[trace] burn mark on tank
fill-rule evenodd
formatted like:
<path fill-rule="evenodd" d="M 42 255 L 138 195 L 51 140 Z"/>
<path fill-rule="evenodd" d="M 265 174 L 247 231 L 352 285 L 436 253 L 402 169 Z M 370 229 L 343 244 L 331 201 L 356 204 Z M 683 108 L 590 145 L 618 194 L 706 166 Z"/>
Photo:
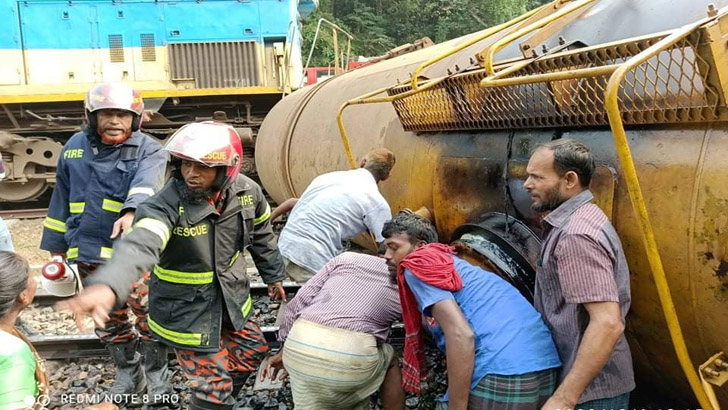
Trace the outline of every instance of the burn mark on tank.
<path fill-rule="evenodd" d="M 715 273 L 718 278 L 724 278 L 727 276 L 728 272 L 728 263 L 724 260 L 722 260 L 719 265 L 717 269 L 715 269 Z"/>
<path fill-rule="evenodd" d="M 696 226 L 696 241 L 698 245 L 698 255 L 703 264 L 704 272 L 713 274 L 718 283 L 712 286 L 716 300 L 723 302 L 728 301 L 728 199 L 719 197 L 712 192 L 710 187 L 706 186 L 704 198 L 702 202 L 702 225 Z"/>
<path fill-rule="evenodd" d="M 533 142 L 529 139 L 525 138 L 521 138 L 519 141 L 518 146 L 516 150 L 516 155 L 520 157 L 520 156 L 524 156 L 529 157 L 531 152 L 533 148 Z"/>

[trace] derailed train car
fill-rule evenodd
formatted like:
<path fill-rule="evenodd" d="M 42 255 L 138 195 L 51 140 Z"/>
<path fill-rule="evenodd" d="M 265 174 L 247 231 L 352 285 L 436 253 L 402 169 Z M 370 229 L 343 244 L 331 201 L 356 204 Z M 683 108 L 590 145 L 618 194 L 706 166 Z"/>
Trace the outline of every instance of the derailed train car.
<path fill-rule="evenodd" d="M 727 369 L 728 327 L 728 153 L 728 20 L 725 1 L 685 0 L 582 0 L 556 1 L 505 24 L 342 75 L 296 92 L 276 105 L 261 128 L 257 144 L 258 172 L 267 190 L 276 201 L 299 195 L 316 175 L 353 166 L 353 158 L 381 145 L 397 153 L 397 164 L 390 179 L 380 187 L 393 209 L 428 207 L 443 241 L 460 240 L 487 259 L 526 295 L 530 295 L 539 247 L 540 217 L 530 209 L 530 197 L 523 188 L 530 151 L 537 143 L 563 137 L 581 140 L 592 149 L 600 163 L 590 189 L 620 234 L 630 265 L 633 302 L 627 326 L 639 383 L 658 386 L 680 398 L 687 407 L 715 408 L 728 405 Z"/>
<path fill-rule="evenodd" d="M 187 122 L 213 118 L 238 127 L 246 145 L 251 148 L 260 123 L 270 108 L 302 81 L 300 19 L 315 9 L 318 0 L 103 0 L 0 0 L 0 148 L 6 168 L 6 178 L 0 184 L 0 201 L 24 201 L 36 198 L 55 182 L 55 168 L 62 145 L 84 122 L 83 97 L 92 84 L 104 81 L 125 81 L 143 93 L 149 118 L 143 125 L 145 131 L 163 139 Z M 252 150 L 248 148 L 243 168 L 248 174 L 255 171 Z"/>

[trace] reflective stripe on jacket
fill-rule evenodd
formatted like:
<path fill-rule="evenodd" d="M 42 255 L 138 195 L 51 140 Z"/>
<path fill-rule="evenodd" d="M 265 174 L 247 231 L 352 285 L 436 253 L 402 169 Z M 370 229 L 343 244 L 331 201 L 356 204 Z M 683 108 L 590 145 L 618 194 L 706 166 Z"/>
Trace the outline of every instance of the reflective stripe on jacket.
<path fill-rule="evenodd" d="M 113 241 L 110 237 L 114 223 L 125 209 L 134 209 L 161 187 L 167 156 L 158 142 L 141 132 L 135 132 L 124 142 L 116 146 L 105 146 L 99 150 L 95 149 L 85 130 L 71 137 L 64 147 L 58 162 L 56 182 L 44 226 L 41 249 L 53 252 L 66 252 L 68 258 L 86 263 L 103 263 L 111 257 Z"/>
<path fill-rule="evenodd" d="M 235 329 L 240 331 L 253 312 L 243 250 L 249 250 L 264 281 L 270 283 L 284 280 L 283 266 L 269 219 L 270 209 L 260 186 L 245 176 L 239 175 L 232 187 L 226 190 L 224 208 L 220 214 L 207 202 L 191 204 L 179 194 L 183 181 L 173 179 L 156 195 L 137 209 L 133 231 L 115 246 L 114 258 L 89 278 L 89 283 L 103 283 L 111 286 L 117 296 L 117 306 L 121 306 L 130 292 L 134 281 L 143 270 L 151 270 L 148 319 L 150 328 L 157 336 L 172 346 L 201 351 L 215 351 L 219 349 L 221 325 L 225 308 Z"/>

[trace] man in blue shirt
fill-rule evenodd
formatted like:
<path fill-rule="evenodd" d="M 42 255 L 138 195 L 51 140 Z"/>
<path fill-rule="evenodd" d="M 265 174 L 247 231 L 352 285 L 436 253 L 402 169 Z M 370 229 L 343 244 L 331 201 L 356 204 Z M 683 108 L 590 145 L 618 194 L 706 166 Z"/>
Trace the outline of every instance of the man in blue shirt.
<path fill-rule="evenodd" d="M 387 261 L 392 275 L 396 273 L 407 336 L 403 369 L 404 389 L 414 392 L 419 390 L 419 368 L 424 362 L 421 358 L 421 343 L 411 337 L 418 334 L 421 312 L 440 350 L 446 353 L 449 389 L 438 408 L 461 409 L 540 409 L 555 389 L 561 363 L 551 336 L 540 315 L 516 289 L 495 274 L 472 265 L 453 255 L 449 247 L 437 243 L 437 234 L 433 225 L 422 217 L 411 214 L 400 214 L 385 224 L 382 234 L 385 239 Z M 412 320 L 412 310 L 417 317 Z"/>

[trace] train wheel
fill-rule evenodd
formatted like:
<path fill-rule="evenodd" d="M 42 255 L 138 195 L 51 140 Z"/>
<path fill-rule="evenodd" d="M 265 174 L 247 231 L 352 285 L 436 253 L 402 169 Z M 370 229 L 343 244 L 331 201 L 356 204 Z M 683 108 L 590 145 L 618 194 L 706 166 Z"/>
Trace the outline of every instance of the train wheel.
<path fill-rule="evenodd" d="M 480 266 L 497 274 L 512 284 L 529 302 L 533 303 L 533 296 L 536 266 L 540 253 L 541 243 L 537 236 L 522 222 L 510 216 L 495 212 L 486 215 L 481 222 L 474 224 L 466 224 L 459 227 L 455 230 L 453 235 L 455 248 L 460 256 L 469 262 Z"/>
<path fill-rule="evenodd" d="M 44 193 L 49 186 L 44 179 L 32 179 L 29 181 L 24 183 L 16 182 L 0 182 L 0 201 L 17 202 L 34 200 Z"/>

